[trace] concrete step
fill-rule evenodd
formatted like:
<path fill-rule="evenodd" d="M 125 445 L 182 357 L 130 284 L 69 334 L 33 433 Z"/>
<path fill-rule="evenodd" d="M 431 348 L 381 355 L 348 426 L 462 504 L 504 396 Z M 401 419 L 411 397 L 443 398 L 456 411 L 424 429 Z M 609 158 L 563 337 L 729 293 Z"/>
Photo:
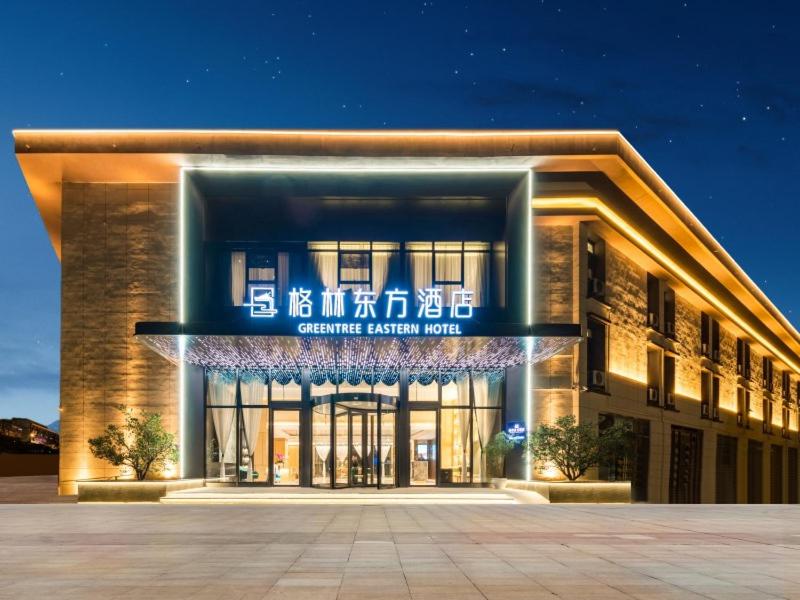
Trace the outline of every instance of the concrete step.
<path fill-rule="evenodd" d="M 251 488 L 197 488 L 192 490 L 170 493 L 160 500 L 164 504 L 335 504 L 370 505 L 393 504 L 513 504 L 517 502 L 513 496 L 502 492 L 474 492 L 469 490 L 420 492 L 381 490 L 361 491 L 339 490 L 310 490 L 306 488 L 301 490 L 255 490 Z"/>

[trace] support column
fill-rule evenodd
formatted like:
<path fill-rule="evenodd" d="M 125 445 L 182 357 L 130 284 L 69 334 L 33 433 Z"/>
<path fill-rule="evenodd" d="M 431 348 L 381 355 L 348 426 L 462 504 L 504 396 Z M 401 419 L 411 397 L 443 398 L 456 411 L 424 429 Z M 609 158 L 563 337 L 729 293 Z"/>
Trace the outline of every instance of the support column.
<path fill-rule="evenodd" d="M 183 420 L 181 428 L 179 453 L 182 478 L 205 478 L 205 454 L 203 445 L 205 434 L 205 382 L 203 368 L 184 363 L 180 374 L 184 379 L 183 383 L 184 397 Z"/>
<path fill-rule="evenodd" d="M 313 468 L 312 459 L 312 417 L 310 371 L 309 369 L 301 369 L 301 401 L 299 434 L 300 442 L 300 486 L 305 487 L 310 487 L 312 482 L 312 472 Z"/>
<path fill-rule="evenodd" d="M 407 369 L 401 369 L 399 377 L 399 394 L 396 418 L 396 437 L 395 441 L 396 453 L 396 479 L 398 487 L 410 487 L 410 420 L 408 394 L 409 389 Z"/>
<path fill-rule="evenodd" d="M 532 367 L 528 365 L 525 365 L 506 369 L 505 378 L 505 423 L 516 422 L 524 423 L 529 433 L 532 426 L 531 417 L 532 412 L 530 383 Z M 520 479 L 527 480 L 532 479 L 529 459 L 520 446 L 506 457 L 506 476 L 511 479 Z"/>

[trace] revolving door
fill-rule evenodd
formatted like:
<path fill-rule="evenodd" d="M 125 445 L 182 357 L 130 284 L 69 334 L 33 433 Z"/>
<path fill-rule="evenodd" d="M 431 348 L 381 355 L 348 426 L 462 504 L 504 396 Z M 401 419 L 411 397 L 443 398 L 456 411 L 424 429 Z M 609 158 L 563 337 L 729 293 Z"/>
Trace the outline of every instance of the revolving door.
<path fill-rule="evenodd" d="M 361 393 L 344 393 L 313 397 L 312 422 L 312 486 L 323 488 L 372 487 L 384 488 L 396 486 L 396 420 L 397 398 L 381 394 Z"/>

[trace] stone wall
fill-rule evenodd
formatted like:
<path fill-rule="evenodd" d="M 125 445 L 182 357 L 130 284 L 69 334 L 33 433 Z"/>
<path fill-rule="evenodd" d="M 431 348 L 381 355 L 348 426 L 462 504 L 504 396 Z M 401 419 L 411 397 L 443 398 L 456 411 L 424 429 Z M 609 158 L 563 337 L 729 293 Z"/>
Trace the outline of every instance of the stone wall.
<path fill-rule="evenodd" d="M 774 372 L 773 413 L 773 434 L 763 434 L 761 424 L 762 406 L 766 395 L 762 389 L 762 351 L 754 344 L 752 350 L 752 375 L 749 384 L 737 376 L 737 335 L 727 321 L 720 322 L 720 360 L 715 363 L 701 355 L 701 311 L 712 311 L 682 287 L 679 281 L 668 277 L 664 283 L 676 291 L 676 337 L 673 341 L 646 326 L 648 260 L 637 251 L 604 238 L 592 220 L 580 224 L 583 232 L 578 243 L 582 253 L 586 245 L 585 238 L 590 234 L 605 240 L 605 259 L 606 293 L 603 303 L 588 297 L 583 288 L 577 300 L 581 322 L 585 325 L 588 316 L 593 315 L 608 323 L 608 380 L 607 393 L 582 390 L 571 410 L 585 422 L 597 422 L 601 413 L 610 413 L 648 420 L 650 430 L 648 493 L 649 502 L 668 502 L 672 428 L 677 425 L 703 431 L 700 498 L 702 502 L 714 502 L 716 498 L 716 448 L 718 434 L 740 439 L 737 467 L 738 502 L 746 499 L 746 440 L 753 439 L 764 442 L 763 486 L 765 502 L 769 499 L 769 445 L 797 446 L 798 411 L 796 405 L 796 375 L 792 376 L 791 433 L 789 439 L 782 438 L 779 431 L 782 424 L 781 370 L 776 363 Z M 646 405 L 647 347 L 658 347 L 675 357 L 676 369 L 675 385 L 677 412 Z M 720 378 L 720 421 L 701 418 L 701 374 L 704 368 Z M 737 425 L 737 389 L 742 384 L 751 390 L 751 430 Z M 575 359 L 581 384 L 586 385 L 585 344 L 578 344 Z M 550 403 L 549 419 L 569 411 L 570 404 L 563 400 Z M 573 260 L 580 270 L 579 281 L 586 277 L 586 260 Z M 586 475 L 590 478 L 598 475 L 594 468 Z M 784 457 L 784 477 L 786 477 L 786 461 Z"/>
<path fill-rule="evenodd" d="M 119 469 L 92 457 L 87 444 L 88 439 L 101 433 L 107 424 L 121 421 L 116 404 L 160 412 L 169 431 L 178 431 L 176 368 L 133 339 L 134 327 L 137 321 L 177 321 L 177 186 L 164 184 L 141 185 L 64 183 L 62 190 L 62 277 L 60 493 L 76 493 L 76 479 L 113 477 L 119 474 Z"/>
<path fill-rule="evenodd" d="M 536 224 L 534 234 L 535 262 L 534 323 L 578 323 L 577 308 L 577 295 L 580 288 L 577 263 L 579 259 L 576 249 L 578 234 L 577 226 L 567 225 L 550 225 Z M 533 425 L 552 421 L 559 416 L 577 411 L 577 393 L 574 389 L 573 383 L 575 376 L 575 348 L 569 348 L 561 354 L 534 365 L 532 379 Z"/>
<path fill-rule="evenodd" d="M 608 367 L 613 379 L 610 383 L 610 392 L 632 396 L 630 385 L 634 384 L 638 392 L 636 400 L 641 394 L 641 382 L 646 380 L 647 365 L 646 332 L 647 290 L 647 273 L 641 266 L 616 248 L 606 242 L 606 302 L 611 308 L 607 315 L 610 326 L 608 332 Z"/>

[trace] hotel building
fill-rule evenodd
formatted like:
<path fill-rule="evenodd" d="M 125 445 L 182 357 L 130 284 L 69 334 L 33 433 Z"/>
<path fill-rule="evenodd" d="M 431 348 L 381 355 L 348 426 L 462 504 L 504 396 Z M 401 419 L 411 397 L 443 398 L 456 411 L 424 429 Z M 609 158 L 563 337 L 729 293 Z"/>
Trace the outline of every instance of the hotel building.
<path fill-rule="evenodd" d="M 630 422 L 636 435 L 634 456 L 592 470 L 588 479 L 631 480 L 633 500 L 653 502 L 798 502 L 798 403 L 800 399 L 800 335 L 626 140 L 612 131 L 14 131 L 17 158 L 62 266 L 60 492 L 74 494 L 77 480 L 130 475 L 92 457 L 86 441 L 120 418 L 116 404 L 159 412 L 180 441 L 180 460 L 163 476 L 201 479 L 223 485 L 336 487 L 486 485 L 492 475 L 483 450 L 500 430 L 530 431 L 567 413 L 602 429 L 619 420 Z M 516 452 L 506 458 L 506 476 L 521 479 L 554 479 L 559 473 Z"/>

